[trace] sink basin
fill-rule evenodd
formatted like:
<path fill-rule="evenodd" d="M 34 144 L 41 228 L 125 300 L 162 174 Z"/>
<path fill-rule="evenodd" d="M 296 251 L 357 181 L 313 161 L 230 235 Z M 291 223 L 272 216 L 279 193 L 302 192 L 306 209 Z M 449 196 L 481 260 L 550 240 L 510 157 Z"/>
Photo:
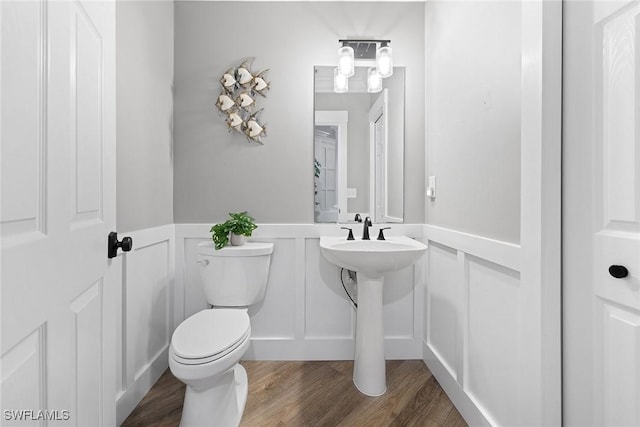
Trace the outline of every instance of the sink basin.
<path fill-rule="evenodd" d="M 385 240 L 348 240 L 344 237 L 323 237 L 319 238 L 321 252 L 326 259 L 335 265 L 357 272 L 357 304 L 353 382 L 358 390 L 367 396 L 380 396 L 386 392 L 386 377 L 384 351 L 383 310 L 383 295 L 384 273 L 399 270 L 415 263 L 426 250 L 426 245 L 413 239 L 403 236 L 389 237 Z"/>
<path fill-rule="evenodd" d="M 378 277 L 387 272 L 399 270 L 413 264 L 427 249 L 426 245 L 408 237 L 402 236 L 389 237 L 385 240 L 348 240 L 344 237 L 328 237 L 322 236 L 320 240 L 320 246 L 323 256 L 332 263 L 339 266 L 353 271 L 360 272 L 370 277 Z"/>

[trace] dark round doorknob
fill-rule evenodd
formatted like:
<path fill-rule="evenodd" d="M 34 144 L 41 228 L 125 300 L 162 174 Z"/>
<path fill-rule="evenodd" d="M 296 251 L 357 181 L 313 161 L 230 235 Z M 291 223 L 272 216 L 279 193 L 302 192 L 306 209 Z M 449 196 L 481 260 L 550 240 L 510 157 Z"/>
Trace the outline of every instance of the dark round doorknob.
<path fill-rule="evenodd" d="M 609 272 L 612 277 L 619 279 L 624 278 L 628 276 L 629 274 L 628 270 L 625 266 L 619 265 L 611 265 L 609 268 Z"/>
<path fill-rule="evenodd" d="M 122 240 L 120 245 L 122 250 L 126 252 L 130 251 L 131 250 L 133 245 L 132 238 L 130 237 L 124 237 Z"/>
<path fill-rule="evenodd" d="M 127 252 L 131 250 L 133 246 L 133 242 L 131 237 L 125 237 L 120 241 L 118 241 L 118 237 L 116 232 L 111 232 L 108 236 L 108 258 L 113 258 L 117 256 L 117 249 L 120 248 L 124 251 Z"/>

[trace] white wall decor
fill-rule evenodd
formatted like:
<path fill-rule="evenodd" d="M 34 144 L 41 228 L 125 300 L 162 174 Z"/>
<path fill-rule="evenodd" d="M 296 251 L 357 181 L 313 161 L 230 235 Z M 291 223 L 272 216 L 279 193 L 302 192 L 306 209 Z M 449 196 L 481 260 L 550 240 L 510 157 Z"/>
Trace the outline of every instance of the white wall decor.
<path fill-rule="evenodd" d="M 220 79 L 220 83 L 222 87 L 222 93 L 218 96 L 216 105 L 220 111 L 226 115 L 225 121 L 230 131 L 234 130 L 244 134 L 250 142 L 254 141 L 262 144 L 262 137 L 266 136 L 266 126 L 260 122 L 260 117 L 263 109 L 256 110 L 256 95 L 266 97 L 266 92 L 271 84 L 265 80 L 265 75 L 269 70 L 264 70 L 254 75 L 251 68 L 254 58 L 250 58 L 243 61 L 239 66 L 231 68 L 224 73 Z"/>

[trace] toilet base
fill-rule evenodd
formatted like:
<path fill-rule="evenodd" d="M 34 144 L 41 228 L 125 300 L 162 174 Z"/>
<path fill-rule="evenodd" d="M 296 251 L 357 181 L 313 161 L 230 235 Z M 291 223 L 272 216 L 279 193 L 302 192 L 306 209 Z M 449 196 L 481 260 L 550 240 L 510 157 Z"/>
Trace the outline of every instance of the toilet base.
<path fill-rule="evenodd" d="M 248 393 L 248 380 L 245 368 L 238 363 L 234 367 L 228 370 L 220 376 L 214 387 L 203 390 L 198 390 L 187 385 L 184 402 L 180 427 L 223 426 L 238 426 L 243 415 Z"/>

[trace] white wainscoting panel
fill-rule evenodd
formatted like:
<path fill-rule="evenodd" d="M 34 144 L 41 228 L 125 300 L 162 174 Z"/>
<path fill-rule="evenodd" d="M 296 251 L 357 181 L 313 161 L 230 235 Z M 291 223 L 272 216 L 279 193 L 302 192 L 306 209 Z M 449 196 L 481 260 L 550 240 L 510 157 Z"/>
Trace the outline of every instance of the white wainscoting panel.
<path fill-rule="evenodd" d="M 305 318 L 304 338 L 308 340 L 319 339 L 343 339 L 351 341 L 354 337 L 355 314 L 351 302 L 346 295 L 341 283 L 339 268 L 325 259 L 320 252 L 319 239 L 306 239 L 306 261 L 305 270 L 306 274 L 305 289 L 305 304 L 304 308 Z M 356 287 L 349 283 L 348 289 L 351 294 L 352 298 L 356 299 Z M 345 286 L 348 284 L 346 272 L 344 274 Z"/>
<path fill-rule="evenodd" d="M 274 242 L 274 249 L 271 261 L 267 291 L 262 302 L 249 308 L 249 314 L 251 318 L 252 337 L 256 339 L 263 339 L 268 340 L 274 337 L 286 340 L 295 339 L 296 292 L 298 287 L 304 286 L 302 282 L 298 286 L 289 286 L 297 283 L 295 274 L 296 270 L 290 267 L 297 265 L 298 259 L 305 255 L 296 252 L 296 239 L 281 239 L 254 239 L 254 241 Z M 199 284 L 200 280 L 198 276 L 195 282 Z"/>
<path fill-rule="evenodd" d="M 422 282 L 419 277 L 419 273 L 413 265 L 398 271 L 385 274 L 385 284 L 383 290 L 383 313 L 385 338 L 390 339 L 395 339 L 400 340 L 407 339 L 412 340 L 417 327 L 420 323 L 419 318 L 416 326 L 416 321 L 414 299 L 417 292 L 417 288 L 421 286 Z M 387 357 L 391 357 L 392 348 L 385 352 Z M 419 262 L 423 262 L 422 258 Z"/>
<path fill-rule="evenodd" d="M 197 248 L 197 244 L 207 240 L 206 238 L 186 238 L 184 239 L 176 239 L 176 243 L 180 246 L 183 251 L 184 257 L 184 261 L 181 266 L 184 270 L 185 280 L 188 282 L 199 280 L 199 266 L 196 262 L 198 259 Z M 204 292 L 201 287 L 191 287 L 183 289 L 182 298 L 182 307 L 181 311 L 184 318 L 188 317 L 197 312 L 207 308 Z M 176 299 L 176 307 L 179 306 Z"/>
<path fill-rule="evenodd" d="M 521 329 L 519 294 L 519 274 L 506 268 L 472 256 L 467 256 L 468 296 L 468 338 L 464 355 L 467 359 L 465 374 L 466 378 L 466 387 L 470 393 L 498 425 L 518 425 L 522 402 L 519 397 L 520 370 L 523 369 L 522 358 L 519 352 L 519 342 Z"/>
<path fill-rule="evenodd" d="M 345 233 L 335 224 L 260 224 L 251 240 L 274 242 L 274 250 L 265 299 L 262 303 L 249 309 L 252 327 L 252 345 L 245 355 L 246 360 L 353 360 L 354 347 L 355 313 L 340 283 L 340 269 L 326 261 L 320 252 L 319 237 L 323 235 L 341 235 Z M 385 344 L 386 357 L 390 359 L 419 359 L 422 355 L 422 295 L 423 269 L 420 264 L 386 276 L 384 299 Z M 206 307 L 199 277 L 196 246 L 198 242 L 210 239 L 209 224 L 176 224 L 176 307 L 174 327 L 186 317 Z M 422 225 L 396 224 L 388 235 L 405 235 L 422 240 Z M 354 284 L 346 283 L 348 289 L 355 295 Z"/>
<path fill-rule="evenodd" d="M 428 243 L 425 306 L 425 330 L 423 356 L 425 362 L 436 377 L 467 422 L 473 425 L 520 425 L 523 402 L 521 398 L 523 357 L 520 351 L 523 329 L 520 309 L 524 303 L 520 286 L 520 248 L 516 245 L 428 225 L 425 232 Z"/>
<path fill-rule="evenodd" d="M 154 228 L 125 233 L 120 236 L 131 236 L 133 240 L 133 248 L 130 252 L 118 255 L 122 268 L 121 309 L 118 328 L 118 342 L 120 346 L 118 354 L 118 372 L 117 419 L 119 425 L 126 418 L 159 377 L 168 367 L 168 348 L 174 328 L 173 321 L 174 269 L 175 256 L 174 225 L 168 225 Z"/>
<path fill-rule="evenodd" d="M 464 323 L 462 298 L 464 294 L 462 272 L 458 265 L 458 256 L 456 251 L 451 248 L 430 241 L 428 252 L 429 278 L 428 283 L 428 305 L 425 310 L 429 325 L 439 325 L 427 329 L 427 343 L 439 357 L 441 362 L 453 378 L 458 379 L 458 373 L 462 372 L 462 360 L 461 353 L 463 334 L 462 328 Z"/>

